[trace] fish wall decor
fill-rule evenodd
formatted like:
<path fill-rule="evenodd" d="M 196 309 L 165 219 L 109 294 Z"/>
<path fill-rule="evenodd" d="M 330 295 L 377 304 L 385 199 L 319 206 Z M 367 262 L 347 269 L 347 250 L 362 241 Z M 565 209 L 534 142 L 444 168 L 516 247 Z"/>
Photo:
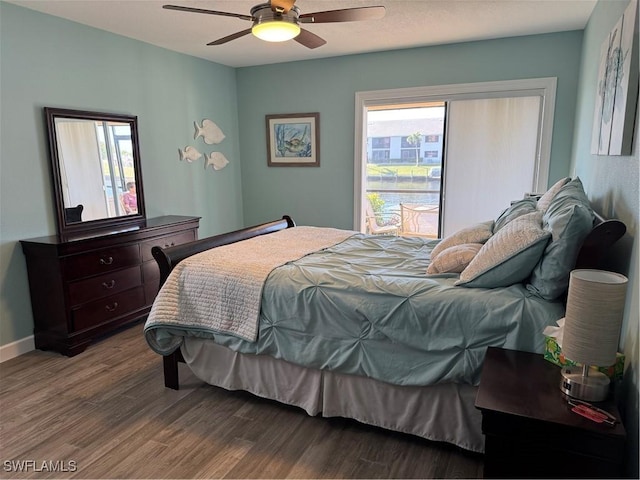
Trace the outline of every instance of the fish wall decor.
<path fill-rule="evenodd" d="M 226 166 L 227 166 L 229 162 L 224 155 L 220 152 L 213 152 L 206 157 L 205 170 L 210 164 L 214 170 L 220 170 Z"/>
<path fill-rule="evenodd" d="M 216 144 L 220 143 L 225 137 L 225 135 L 219 127 L 212 121 L 208 119 L 204 119 L 202 122 L 202 125 L 198 125 L 198 123 L 194 121 L 194 126 L 195 130 L 194 135 L 194 140 L 201 136 L 202 136 L 205 143 L 209 145 Z"/>
<path fill-rule="evenodd" d="M 180 161 L 184 161 L 185 160 L 190 163 L 194 161 L 199 159 L 203 155 L 195 147 L 187 146 L 183 149 L 179 149 Z"/>

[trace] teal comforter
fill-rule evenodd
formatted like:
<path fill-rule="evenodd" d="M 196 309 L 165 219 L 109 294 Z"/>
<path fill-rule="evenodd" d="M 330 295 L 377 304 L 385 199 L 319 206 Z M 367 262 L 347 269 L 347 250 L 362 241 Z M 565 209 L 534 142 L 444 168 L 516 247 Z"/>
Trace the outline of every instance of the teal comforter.
<path fill-rule="evenodd" d="M 565 314 L 563 302 L 549 302 L 532 295 L 520 283 L 506 288 L 487 289 L 453 286 L 458 274 L 426 275 L 431 250 L 438 241 L 415 238 L 372 236 L 357 234 L 334 246 L 311 254 L 277 268 L 271 272 L 263 289 L 258 338 L 258 342 L 249 342 L 234 336 L 210 332 L 155 327 L 144 332 L 158 339 L 185 336 L 211 337 L 216 342 L 243 353 L 268 355 L 307 367 L 326 369 L 373 378 L 397 385 L 427 385 L 442 382 L 455 382 L 477 385 L 486 348 L 492 346 L 542 353 L 544 344 L 542 332 L 545 326 L 552 325 Z"/>

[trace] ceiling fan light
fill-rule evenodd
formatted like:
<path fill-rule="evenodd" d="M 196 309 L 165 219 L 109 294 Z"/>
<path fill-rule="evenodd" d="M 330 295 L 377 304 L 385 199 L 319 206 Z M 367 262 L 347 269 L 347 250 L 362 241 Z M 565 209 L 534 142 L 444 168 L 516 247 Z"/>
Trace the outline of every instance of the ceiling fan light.
<path fill-rule="evenodd" d="M 252 28 L 252 33 L 260 39 L 271 42 L 281 42 L 293 39 L 295 37 L 300 33 L 300 29 L 299 24 L 289 21 L 285 17 L 277 20 L 270 20 L 254 24 Z"/>

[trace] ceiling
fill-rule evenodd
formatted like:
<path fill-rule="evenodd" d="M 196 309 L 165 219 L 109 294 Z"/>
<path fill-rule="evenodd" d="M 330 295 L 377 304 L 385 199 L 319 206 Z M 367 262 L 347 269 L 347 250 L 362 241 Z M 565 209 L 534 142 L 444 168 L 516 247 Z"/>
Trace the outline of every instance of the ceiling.
<path fill-rule="evenodd" d="M 163 9 L 162 5 L 166 3 L 249 15 L 251 7 L 266 0 L 6 0 L 14 4 L 67 19 L 175 51 L 234 67 L 250 66 L 388 50 L 581 29 L 585 27 L 597 0 L 298 0 L 296 4 L 303 14 L 328 10 L 377 5 L 387 7 L 384 19 L 349 23 L 307 24 L 303 27 L 327 40 L 327 44 L 312 50 L 292 41 L 275 44 L 261 41 L 250 34 L 220 46 L 206 46 L 208 42 L 250 27 L 251 22 L 236 18 L 183 12 Z"/>

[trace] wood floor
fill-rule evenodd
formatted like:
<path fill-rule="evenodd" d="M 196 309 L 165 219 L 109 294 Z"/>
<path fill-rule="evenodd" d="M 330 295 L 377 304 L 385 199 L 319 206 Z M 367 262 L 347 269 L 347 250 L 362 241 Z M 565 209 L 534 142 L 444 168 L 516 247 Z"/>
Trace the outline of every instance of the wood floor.
<path fill-rule="evenodd" d="M 231 392 L 204 384 L 193 376 L 185 365 L 181 365 L 181 391 L 163 388 L 161 358 L 149 349 L 142 336 L 142 324 L 138 324 L 90 346 L 84 353 L 72 358 L 49 352 L 34 351 L 0 364 L 0 478 L 481 478 L 483 457 L 451 446 L 363 425 L 351 420 L 311 417 L 298 408 L 286 406 L 241 392 Z"/>

